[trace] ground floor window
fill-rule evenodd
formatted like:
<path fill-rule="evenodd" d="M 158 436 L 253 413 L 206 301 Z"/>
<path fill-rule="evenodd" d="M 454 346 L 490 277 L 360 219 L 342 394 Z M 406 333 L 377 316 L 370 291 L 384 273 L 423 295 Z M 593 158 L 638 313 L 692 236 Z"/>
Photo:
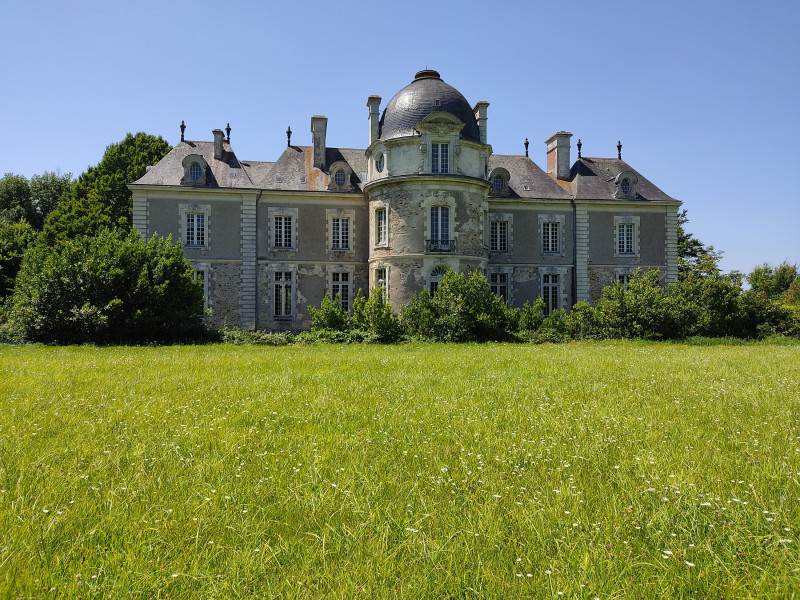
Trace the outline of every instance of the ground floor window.
<path fill-rule="evenodd" d="M 498 272 L 489 272 L 489 281 L 491 292 L 503 299 L 503 301 L 508 305 L 508 273 Z"/>
<path fill-rule="evenodd" d="M 331 297 L 335 299 L 338 293 L 341 303 L 341 309 L 345 312 L 349 312 L 350 307 L 351 289 L 350 272 L 333 272 L 331 275 L 331 289 L 330 291 Z"/>
<path fill-rule="evenodd" d="M 545 305 L 544 315 L 550 315 L 554 311 L 560 308 L 559 295 L 559 274 L 544 274 L 542 280 L 542 295 Z"/>
<path fill-rule="evenodd" d="M 274 316 L 277 318 L 292 318 L 292 275 L 291 271 L 274 271 Z"/>

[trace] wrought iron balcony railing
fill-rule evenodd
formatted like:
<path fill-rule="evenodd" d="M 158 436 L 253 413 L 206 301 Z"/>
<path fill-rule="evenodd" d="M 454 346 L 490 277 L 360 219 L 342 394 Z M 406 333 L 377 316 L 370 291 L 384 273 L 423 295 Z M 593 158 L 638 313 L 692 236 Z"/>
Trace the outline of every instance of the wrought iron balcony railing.
<path fill-rule="evenodd" d="M 456 240 L 439 240 L 426 240 L 426 252 L 431 253 L 452 253 L 456 251 Z"/>

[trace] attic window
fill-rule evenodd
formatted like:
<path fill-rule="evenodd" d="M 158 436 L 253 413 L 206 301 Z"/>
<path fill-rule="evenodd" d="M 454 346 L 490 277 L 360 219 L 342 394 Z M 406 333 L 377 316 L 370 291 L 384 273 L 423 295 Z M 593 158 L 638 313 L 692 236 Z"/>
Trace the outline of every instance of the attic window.
<path fill-rule="evenodd" d="M 385 158 L 383 153 L 379 154 L 376 163 L 376 169 L 379 173 L 383 171 L 385 163 Z"/>
<path fill-rule="evenodd" d="M 346 179 L 346 175 L 344 170 L 340 169 L 335 172 L 334 177 L 335 184 L 339 186 L 344 186 Z"/>
<path fill-rule="evenodd" d="M 203 173 L 203 170 L 200 164 L 196 162 L 193 162 L 190 167 L 189 171 L 190 177 L 194 182 L 200 179 Z"/>
<path fill-rule="evenodd" d="M 498 174 L 494 176 L 492 181 L 492 185 L 495 192 L 501 193 L 505 186 L 505 181 L 502 175 Z"/>
<path fill-rule="evenodd" d="M 623 194 L 627 195 L 630 193 L 631 187 L 630 181 L 626 178 L 621 181 L 620 187 Z"/>

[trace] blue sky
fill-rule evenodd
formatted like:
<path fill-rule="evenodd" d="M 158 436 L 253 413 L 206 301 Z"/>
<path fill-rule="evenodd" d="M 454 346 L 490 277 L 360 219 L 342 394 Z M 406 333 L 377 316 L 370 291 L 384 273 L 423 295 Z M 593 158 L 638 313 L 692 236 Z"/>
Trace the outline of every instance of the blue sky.
<path fill-rule="evenodd" d="M 187 123 L 186 139 L 211 140 L 211 130 L 231 123 L 231 143 L 240 159 L 273 161 L 286 145 L 285 129 L 291 125 L 294 144 L 310 144 L 310 116 L 327 115 L 329 146 L 364 148 L 367 144 L 367 96 L 377 93 L 385 103 L 423 67 L 437 70 L 472 103 L 489 100 L 488 139 L 497 154 L 521 154 L 527 136 L 533 161 L 545 166 L 545 139 L 558 130 L 566 130 L 582 140 L 584 156 L 615 156 L 617 139 L 623 142 L 622 158 L 670 195 L 684 202 L 690 220 L 688 231 L 724 252 L 723 269 L 747 272 L 760 263 L 800 262 L 800 189 L 794 183 L 792 152 L 800 140 L 800 3 L 795 0 L 630 2 L 537 2 L 533 1 L 457 2 L 298 2 L 292 3 L 179 1 L 101 2 L 31 2 L 4 5 L 0 51 L 4 83 L 0 104 L 5 142 L 0 149 L 0 171 L 31 175 L 49 170 L 79 174 L 99 161 L 106 146 L 137 130 L 162 136 L 173 145 L 179 141 L 181 119 Z"/>

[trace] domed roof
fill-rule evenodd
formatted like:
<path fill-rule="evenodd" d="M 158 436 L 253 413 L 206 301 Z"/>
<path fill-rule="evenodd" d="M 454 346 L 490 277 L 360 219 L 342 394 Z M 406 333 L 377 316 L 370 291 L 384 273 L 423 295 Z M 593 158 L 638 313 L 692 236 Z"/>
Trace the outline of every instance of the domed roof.
<path fill-rule="evenodd" d="M 468 102 L 460 92 L 443 81 L 436 70 L 423 70 L 416 74 L 414 81 L 397 93 L 387 104 L 380 121 L 380 140 L 386 140 L 399 137 L 416 135 L 414 128 L 415 124 L 434 112 L 443 111 L 454 115 L 465 124 L 461 132 L 462 139 L 480 142 L 480 133 L 474 113 Z"/>

